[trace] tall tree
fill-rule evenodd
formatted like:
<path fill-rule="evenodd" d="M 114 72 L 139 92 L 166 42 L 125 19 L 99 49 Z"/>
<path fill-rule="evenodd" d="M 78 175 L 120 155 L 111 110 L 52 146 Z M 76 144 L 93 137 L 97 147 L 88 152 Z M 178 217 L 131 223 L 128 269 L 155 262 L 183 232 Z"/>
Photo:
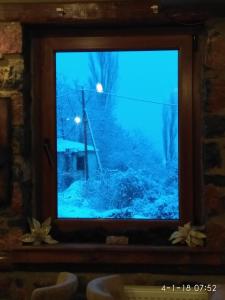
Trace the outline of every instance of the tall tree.
<path fill-rule="evenodd" d="M 115 137 L 116 132 L 115 127 L 116 126 L 114 117 L 113 112 L 115 101 L 116 96 L 112 96 L 117 83 L 118 67 L 118 57 L 116 53 L 112 52 L 98 52 L 89 54 L 89 67 L 91 76 L 90 76 L 88 85 L 92 91 L 86 92 L 87 104 L 87 110 L 89 117 L 94 137 L 100 156 L 103 166 L 108 167 L 109 163 L 109 155 L 112 150 L 113 144 Z M 102 94 L 94 92 L 97 83 L 101 83 L 103 87 L 103 92 Z"/>
<path fill-rule="evenodd" d="M 178 101 L 178 95 L 176 90 L 171 93 L 170 98 L 169 105 L 164 105 L 162 109 L 162 127 L 163 147 L 165 163 L 166 165 L 174 160 L 177 156 L 177 136 L 178 130 L 177 126 L 178 122 L 177 105 Z"/>

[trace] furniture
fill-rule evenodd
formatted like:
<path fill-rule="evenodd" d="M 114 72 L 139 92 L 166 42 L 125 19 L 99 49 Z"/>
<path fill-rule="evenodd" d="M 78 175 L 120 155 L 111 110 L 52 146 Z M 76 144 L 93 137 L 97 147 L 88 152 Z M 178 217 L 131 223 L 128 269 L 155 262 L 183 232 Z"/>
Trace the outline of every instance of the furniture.
<path fill-rule="evenodd" d="M 111 276 L 100 277 L 93 280 L 88 283 L 86 292 L 87 294 L 87 300 L 122 300 L 126 299 L 126 296 L 124 292 L 124 285 L 122 279 L 119 275 L 109 275 Z"/>
<path fill-rule="evenodd" d="M 218 286 L 217 291 L 213 293 L 209 293 L 204 289 L 200 291 L 197 291 L 193 288 L 188 287 L 183 290 L 179 285 L 173 290 L 172 286 L 167 286 L 165 290 L 162 289 L 162 286 L 138 285 L 124 285 L 122 279 L 119 275 L 112 275 L 110 276 L 100 277 L 89 282 L 87 286 L 87 300 L 157 300 L 198 300 L 225 300 L 225 287 Z"/>
<path fill-rule="evenodd" d="M 65 272 L 61 272 L 58 276 L 57 281 L 55 285 L 39 288 L 35 289 L 32 293 L 31 300 L 74 300 L 76 291 L 77 290 L 78 282 L 77 276 L 71 273 Z"/>
<path fill-rule="evenodd" d="M 209 300 L 221 300 L 225 299 L 225 285 L 223 284 L 219 285 L 217 285 L 216 288 L 216 292 L 214 292 L 210 295 Z"/>

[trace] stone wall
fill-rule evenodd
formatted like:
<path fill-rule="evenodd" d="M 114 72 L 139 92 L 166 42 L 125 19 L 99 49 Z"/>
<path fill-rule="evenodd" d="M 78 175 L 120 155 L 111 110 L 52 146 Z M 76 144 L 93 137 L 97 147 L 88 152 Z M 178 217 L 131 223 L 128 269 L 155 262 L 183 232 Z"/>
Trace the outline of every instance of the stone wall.
<path fill-rule="evenodd" d="M 22 29 L 19 23 L 0 23 L 0 97 L 6 97 L 10 103 L 11 117 L 10 126 L 11 124 L 11 150 L 12 154 L 11 171 L 11 199 L 7 199 L 7 203 L 6 206 L 0 208 L 0 250 L 8 250 L 13 245 L 18 243 L 18 239 L 21 235 L 24 221 L 23 211 L 24 199 L 23 190 L 24 176 L 23 171 L 28 162 L 25 161 L 24 151 L 23 147 L 24 143 L 24 116 L 26 113 L 24 110 L 23 87 L 24 61 L 22 53 Z"/>
<path fill-rule="evenodd" d="M 218 248 L 225 248 L 225 19 L 214 19 L 207 23 L 207 29 L 202 38 L 204 46 L 202 53 L 203 63 L 201 71 L 203 79 L 201 83 L 201 104 L 203 111 L 202 139 L 203 147 L 204 184 L 202 188 L 207 217 L 208 242 L 211 247 Z M 26 86 L 24 76 L 24 63 L 22 39 L 22 26 L 17 23 L 0 23 L 0 97 L 7 97 L 10 104 L 12 113 L 11 124 L 12 128 L 11 137 L 12 164 L 11 171 L 12 176 L 11 185 L 12 194 L 6 205 L 0 208 L 0 251 L 7 251 L 18 243 L 26 222 L 26 213 L 31 205 L 31 193 L 32 189 L 30 144 L 31 134 L 27 128 L 31 128 L 29 119 L 30 113 L 29 104 L 24 96 L 28 87 Z M 8 298 L 15 299 L 29 299 L 30 291 L 36 286 L 41 285 L 41 278 L 46 278 L 48 284 L 49 279 L 53 281 L 56 276 L 55 272 L 51 273 L 46 272 L 36 273 L 32 271 L 27 273 L 17 272 L 0 273 L 0 299 Z M 134 283 L 143 283 L 144 278 L 148 278 L 148 283 L 163 282 L 163 274 L 160 278 L 145 274 L 144 276 L 130 275 Z M 82 285 L 97 274 L 81 275 L 80 276 Z M 206 281 L 213 281 L 207 276 Z M 224 282 L 222 276 L 218 281 Z M 171 280 L 175 280 L 172 276 L 168 276 Z M 175 281 L 178 282 L 178 276 Z"/>
<path fill-rule="evenodd" d="M 208 242 L 211 247 L 220 248 L 225 248 L 225 19 L 221 20 L 213 20 L 208 23 L 208 28 L 205 52 L 203 53 L 204 57 L 203 74 L 204 78 L 202 96 L 202 107 L 204 111 L 203 127 L 202 131 L 204 172 L 204 195 L 203 193 L 206 210 L 206 218 L 208 226 Z"/>

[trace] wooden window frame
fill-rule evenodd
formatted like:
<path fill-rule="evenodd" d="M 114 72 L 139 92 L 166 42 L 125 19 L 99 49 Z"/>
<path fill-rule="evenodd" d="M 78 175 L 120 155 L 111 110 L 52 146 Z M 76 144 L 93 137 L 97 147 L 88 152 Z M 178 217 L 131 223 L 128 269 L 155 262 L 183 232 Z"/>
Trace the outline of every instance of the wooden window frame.
<path fill-rule="evenodd" d="M 36 204 L 35 213 L 41 220 L 51 216 L 57 226 L 58 230 L 63 233 L 87 230 L 94 234 L 102 229 L 105 234 L 124 233 L 131 231 L 149 230 L 153 228 L 174 228 L 179 225 L 187 222 L 193 220 L 194 214 L 194 175 L 195 169 L 194 162 L 194 158 L 193 125 L 194 121 L 192 93 L 193 89 L 192 34 L 182 34 L 178 33 L 172 34 L 148 34 L 135 31 L 135 34 L 122 32 L 116 30 L 102 33 L 98 31 L 92 32 L 84 30 L 72 35 L 65 36 L 58 34 L 43 34 L 34 37 L 32 41 L 32 71 L 34 84 L 33 89 L 34 101 L 33 105 L 34 129 L 34 141 L 33 145 L 35 178 L 36 178 L 35 192 Z M 165 49 L 179 49 L 179 127 L 178 131 L 179 137 L 179 165 L 181 169 L 179 173 L 179 185 L 180 189 L 179 194 L 180 218 L 178 221 L 162 220 L 138 220 L 86 219 L 57 219 L 57 194 L 56 174 L 57 170 L 56 163 L 56 152 L 55 127 L 56 121 L 55 98 L 55 66 L 54 53 L 57 51 L 107 50 L 118 50 Z"/>

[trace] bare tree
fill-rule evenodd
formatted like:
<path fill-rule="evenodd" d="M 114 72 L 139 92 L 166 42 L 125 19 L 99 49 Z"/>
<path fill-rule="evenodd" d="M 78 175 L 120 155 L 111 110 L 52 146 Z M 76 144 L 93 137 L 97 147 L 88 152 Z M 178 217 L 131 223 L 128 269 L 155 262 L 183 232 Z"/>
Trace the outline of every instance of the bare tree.
<path fill-rule="evenodd" d="M 166 165 L 170 162 L 174 161 L 177 155 L 177 125 L 178 121 L 177 110 L 177 93 L 175 90 L 170 96 L 170 104 L 172 105 L 164 105 L 162 109 L 162 127 L 163 147 L 165 163 Z"/>
<path fill-rule="evenodd" d="M 87 90 L 87 110 L 89 113 L 90 121 L 96 143 L 98 149 L 101 156 L 102 163 L 107 165 L 108 158 L 113 141 L 115 137 L 115 122 L 113 114 L 113 111 L 115 96 L 112 96 L 117 83 L 118 65 L 118 58 L 116 53 L 112 52 L 98 52 L 96 53 L 91 53 L 89 56 L 89 65 L 91 76 L 90 76 L 88 85 L 92 91 L 88 93 Z M 98 82 L 102 84 L 104 93 L 101 94 L 93 92 L 95 89 Z"/>

